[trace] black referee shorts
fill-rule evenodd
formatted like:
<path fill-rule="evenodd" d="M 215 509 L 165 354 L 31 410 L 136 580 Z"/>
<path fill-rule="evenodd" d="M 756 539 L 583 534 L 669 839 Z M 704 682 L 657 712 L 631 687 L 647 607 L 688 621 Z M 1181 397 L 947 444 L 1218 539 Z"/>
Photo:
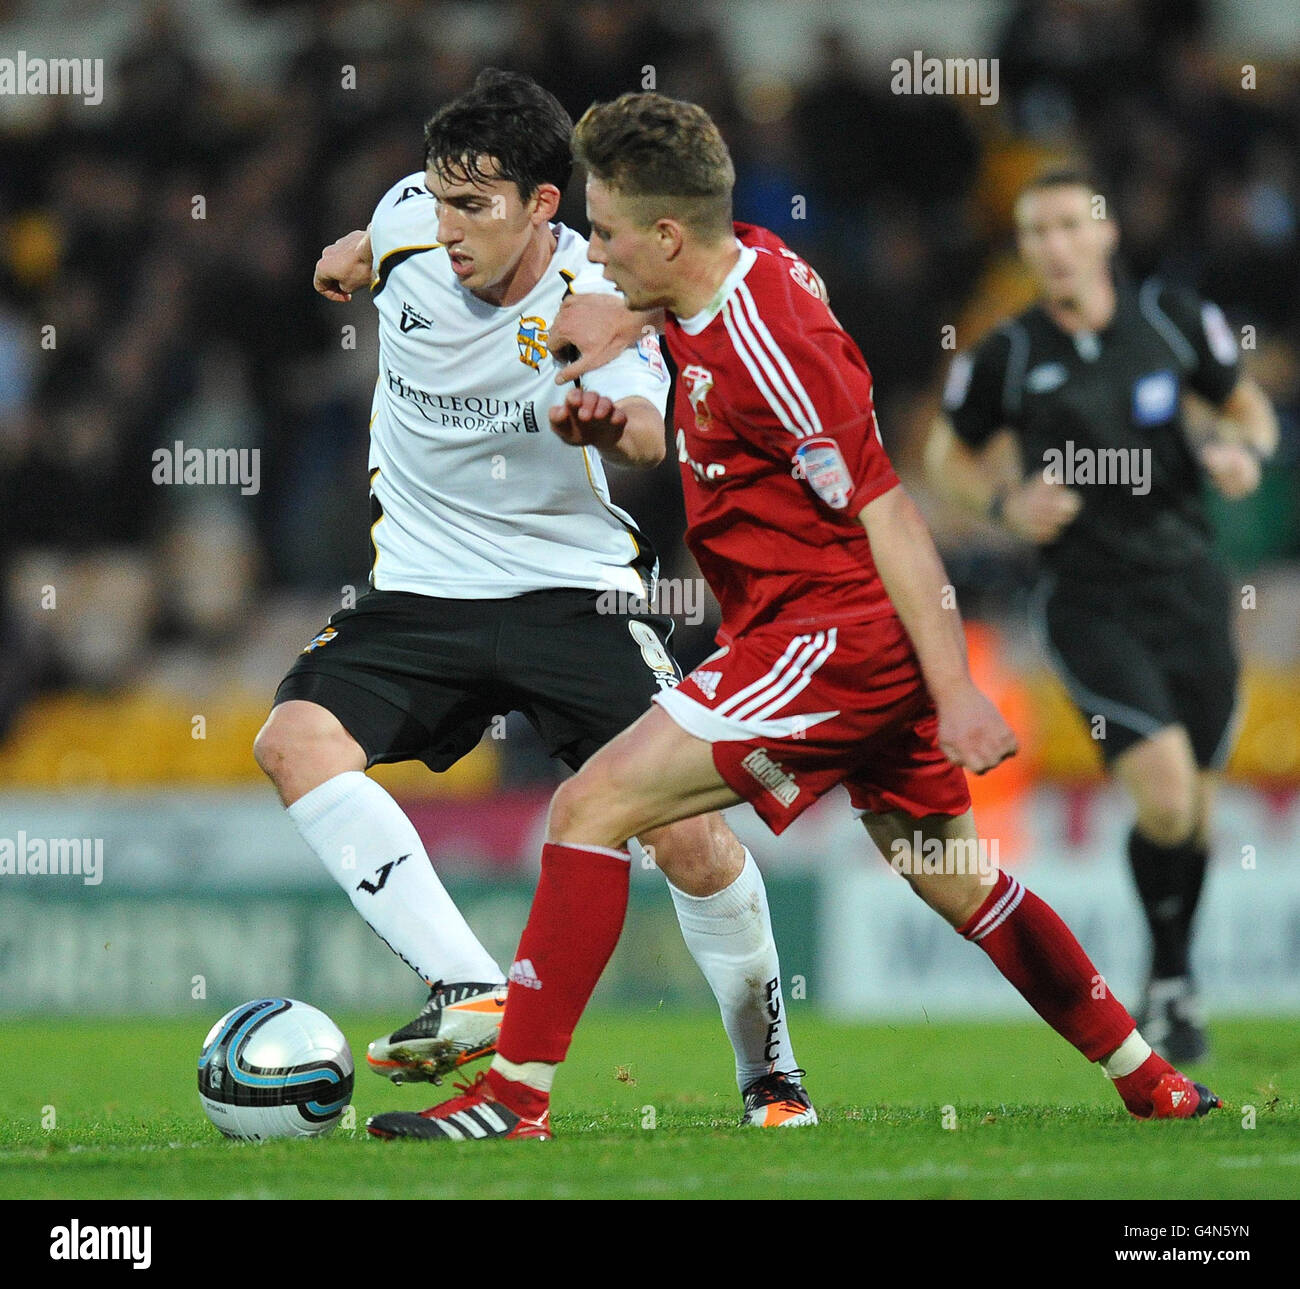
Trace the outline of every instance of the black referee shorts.
<path fill-rule="evenodd" d="M 1173 724 L 1186 728 L 1200 769 L 1218 769 L 1228 760 L 1234 738 L 1239 666 L 1232 637 L 1234 600 L 1226 575 L 1215 564 L 1203 561 L 1173 574 L 1144 578 L 1119 578 L 1109 587 L 1087 586 L 1050 579 L 1039 588 L 1034 615 L 1052 661 L 1075 704 L 1093 729 L 1105 732 L 1096 740 L 1107 765 L 1134 744 Z"/>
<path fill-rule="evenodd" d="M 601 592 L 558 588 L 495 600 L 444 599 L 397 591 L 369 591 L 350 609 L 337 612 L 298 658 L 276 691 L 276 704 L 293 699 L 312 701 L 332 712 L 366 753 L 368 765 L 416 759 L 442 772 L 475 747 L 494 716 L 517 710 L 530 721 L 551 754 L 575 770 L 595 751 L 645 713 L 659 688 L 677 685 L 682 673 L 667 648 L 673 620 L 659 615 L 601 612 Z"/>

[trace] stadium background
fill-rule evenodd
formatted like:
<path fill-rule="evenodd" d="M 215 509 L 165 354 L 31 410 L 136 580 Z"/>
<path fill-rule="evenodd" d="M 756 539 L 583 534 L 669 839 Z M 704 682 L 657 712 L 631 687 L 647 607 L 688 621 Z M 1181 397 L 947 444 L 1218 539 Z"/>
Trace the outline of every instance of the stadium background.
<path fill-rule="evenodd" d="M 851 3 L 238 3 L 0 3 L 0 56 L 103 57 L 104 101 L 0 96 L 0 833 L 102 843 L 102 881 L 1 873 L 0 1011 L 192 1012 L 196 1039 L 226 1005 L 273 991 L 335 1007 L 408 1007 L 422 991 L 355 915 L 288 824 L 252 762 L 250 746 L 282 671 L 367 572 L 366 429 L 376 350 L 368 304 L 326 305 L 309 287 L 320 246 L 365 221 L 388 183 L 419 165 L 422 121 L 488 63 L 530 71 L 577 115 L 591 100 L 646 86 L 704 103 L 723 126 L 738 165 L 737 216 L 770 225 L 817 266 L 875 374 L 885 443 L 933 523 L 968 617 L 979 672 L 1021 732 L 1025 753 L 975 786 L 984 833 L 1072 923 L 1115 988 L 1131 997 L 1145 970 L 1144 934 L 1121 855 L 1129 815 L 1025 625 L 1032 557 L 984 526 L 960 524 L 931 502 L 919 471 L 921 445 L 951 353 L 943 328 L 964 348 L 1028 297 L 1008 240 L 1015 187 L 1048 158 L 1085 156 L 1109 185 L 1133 272 L 1158 271 L 1203 290 L 1254 340 L 1245 359 L 1280 411 L 1283 445 L 1256 498 L 1215 509 L 1225 558 L 1254 599 L 1237 624 L 1247 667 L 1245 725 L 1224 792 L 1197 962 L 1210 1012 L 1300 1012 L 1300 252 L 1300 24 L 1290 0 Z M 837 794 L 776 841 L 742 807 L 733 819 L 766 868 L 792 1004 L 844 1015 L 1025 1014 L 1023 1003 L 883 869 Z M 526 911 L 552 770 L 526 726 L 513 721 L 442 779 L 415 765 L 378 772 L 416 819 L 435 862 L 492 950 L 507 959 Z M 606 1002 L 708 1005 L 655 873 L 637 868 L 629 930 L 600 992 Z M 651 531 L 668 577 L 689 578 L 675 462 L 615 481 L 618 496 Z M 889 63 L 923 54 L 999 59 L 999 100 L 891 94 Z M 260 451 L 260 488 L 154 485 L 151 453 L 175 443 Z M 709 651 L 710 620 L 678 630 L 687 664 Z M 563 216 L 586 230 L 576 183 Z"/>

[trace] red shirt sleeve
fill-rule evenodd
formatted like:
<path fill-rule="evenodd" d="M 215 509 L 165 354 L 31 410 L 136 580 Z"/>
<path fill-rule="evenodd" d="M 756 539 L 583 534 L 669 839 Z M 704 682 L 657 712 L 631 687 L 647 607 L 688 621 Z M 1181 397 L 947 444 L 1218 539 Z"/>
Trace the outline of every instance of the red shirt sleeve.
<path fill-rule="evenodd" d="M 801 478 L 823 512 L 853 520 L 867 504 L 899 483 L 882 443 L 874 409 L 871 375 L 854 342 L 835 321 L 816 287 L 820 282 L 805 263 L 787 251 L 782 255 L 763 254 L 740 286 L 726 318 L 731 341 L 750 378 L 743 414 L 766 448 L 788 455 L 794 477 Z"/>

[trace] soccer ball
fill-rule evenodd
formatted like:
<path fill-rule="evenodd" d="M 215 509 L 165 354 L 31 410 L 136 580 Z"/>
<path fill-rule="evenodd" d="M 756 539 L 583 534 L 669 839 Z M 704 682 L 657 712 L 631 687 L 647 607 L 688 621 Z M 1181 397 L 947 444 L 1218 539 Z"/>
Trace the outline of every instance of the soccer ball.
<path fill-rule="evenodd" d="M 354 1083 L 354 1062 L 346 1038 L 325 1013 L 298 1000 L 274 997 L 251 1000 L 225 1014 L 208 1032 L 198 1062 L 198 1087 L 201 1104 L 212 1123 L 226 1136 L 253 1141 L 275 1138 L 320 1136 L 333 1128 L 350 1102 Z"/>

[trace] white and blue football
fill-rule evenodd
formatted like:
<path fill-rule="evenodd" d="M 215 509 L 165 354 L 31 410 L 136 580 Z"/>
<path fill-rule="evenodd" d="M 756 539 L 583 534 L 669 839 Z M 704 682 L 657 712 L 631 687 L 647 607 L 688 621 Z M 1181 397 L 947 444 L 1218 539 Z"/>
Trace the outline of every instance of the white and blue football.
<path fill-rule="evenodd" d="M 198 1089 L 203 1108 L 214 1125 L 226 1136 L 250 1141 L 323 1135 L 334 1127 L 351 1101 L 354 1081 L 353 1058 L 345 1036 L 324 1012 L 300 1001 L 277 997 L 251 1000 L 227 1012 L 208 1032 L 198 1062 Z"/>

